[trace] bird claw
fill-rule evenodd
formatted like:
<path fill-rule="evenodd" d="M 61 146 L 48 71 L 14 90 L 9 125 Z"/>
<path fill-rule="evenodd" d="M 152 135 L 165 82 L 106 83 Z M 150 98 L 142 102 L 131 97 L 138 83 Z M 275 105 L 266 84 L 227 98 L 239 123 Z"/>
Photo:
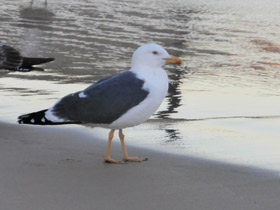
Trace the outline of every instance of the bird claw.
<path fill-rule="evenodd" d="M 134 157 L 126 157 L 122 159 L 126 162 L 138 162 L 147 161 L 148 159 L 148 158 Z"/>
<path fill-rule="evenodd" d="M 125 164 L 125 162 L 123 161 L 118 161 L 111 158 L 106 158 L 103 160 L 107 163 L 114 164 Z"/>
<path fill-rule="evenodd" d="M 147 161 L 148 159 L 149 158 L 134 157 L 129 157 L 123 158 L 123 161 L 119 161 L 115 160 L 110 157 L 108 158 L 104 158 L 104 160 L 106 163 L 115 164 L 124 164 L 128 162 L 138 162 Z"/>

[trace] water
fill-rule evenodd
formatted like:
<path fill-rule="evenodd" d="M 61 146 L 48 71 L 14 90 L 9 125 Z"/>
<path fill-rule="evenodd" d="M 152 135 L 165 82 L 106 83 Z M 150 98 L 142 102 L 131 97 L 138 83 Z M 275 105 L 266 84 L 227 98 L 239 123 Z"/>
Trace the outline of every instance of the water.
<path fill-rule="evenodd" d="M 279 34 L 280 2 L 269 0 L 226 1 L 214 0 L 141 1 L 85 0 L 76 1 L 72 0 L 50 1 L 45 6 L 43 0 L 35 0 L 32 6 L 29 1 L 16 1 L 2 0 L 0 7 L 0 40 L 18 49 L 26 56 L 36 56 L 55 57 L 56 61 L 44 66 L 46 71 L 23 73 L 11 72 L 0 77 L 0 108 L 1 120 L 16 123 L 17 115 L 49 107 L 59 98 L 67 94 L 84 88 L 103 77 L 128 69 L 133 51 L 141 44 L 153 42 L 163 45 L 172 55 L 179 56 L 183 61 L 183 67 L 166 66 L 170 80 L 170 88 L 168 96 L 158 111 L 147 124 L 125 130 L 131 144 L 173 152 L 234 163 L 255 166 L 280 171 L 279 133 L 280 119 L 280 93 L 279 89 L 280 69 L 279 53 L 280 49 Z M 89 131 L 102 135 L 106 138 L 107 130 L 97 129 Z"/>

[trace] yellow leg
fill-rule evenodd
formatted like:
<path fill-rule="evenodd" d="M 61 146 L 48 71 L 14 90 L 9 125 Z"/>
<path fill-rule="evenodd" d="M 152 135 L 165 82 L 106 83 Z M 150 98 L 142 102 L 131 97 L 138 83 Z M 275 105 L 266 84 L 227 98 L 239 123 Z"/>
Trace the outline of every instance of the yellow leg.
<path fill-rule="evenodd" d="M 114 131 L 116 130 L 112 129 L 109 134 L 107 147 L 106 152 L 104 156 L 104 160 L 109 163 L 117 163 L 115 164 L 124 163 L 121 161 L 117 161 L 111 158 L 110 154 L 111 152 L 111 145 L 114 135 Z"/>
<path fill-rule="evenodd" d="M 127 153 L 126 146 L 125 147 L 124 137 L 125 137 L 122 131 L 122 129 L 120 129 L 119 132 L 119 136 L 121 143 L 123 153 L 123 157 L 124 161 L 126 161 L 139 162 L 148 160 L 148 158 L 133 157 L 129 157 Z"/>

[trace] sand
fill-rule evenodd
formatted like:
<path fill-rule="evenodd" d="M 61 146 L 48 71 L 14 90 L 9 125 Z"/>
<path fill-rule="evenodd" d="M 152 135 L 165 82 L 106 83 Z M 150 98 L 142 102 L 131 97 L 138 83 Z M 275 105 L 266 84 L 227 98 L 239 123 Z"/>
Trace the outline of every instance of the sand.
<path fill-rule="evenodd" d="M 108 164 L 103 161 L 103 156 L 107 142 L 94 135 L 94 128 L 91 135 L 82 133 L 79 129 L 67 126 L 53 127 L 49 126 L 45 127 L 0 123 L 0 209 L 7 210 L 124 210 L 141 210 L 145 209 L 152 210 L 207 210 L 258 210 L 262 209 L 269 210 L 279 210 L 280 202 L 280 180 L 277 173 L 262 170 L 231 165 L 184 156 L 162 153 L 146 149 L 141 149 L 130 146 L 128 148 L 129 153 L 135 155 L 149 157 L 148 162 L 136 163 L 129 163 L 120 165 Z M 112 156 L 117 159 L 121 159 L 120 143 L 116 140 L 113 146 Z"/>

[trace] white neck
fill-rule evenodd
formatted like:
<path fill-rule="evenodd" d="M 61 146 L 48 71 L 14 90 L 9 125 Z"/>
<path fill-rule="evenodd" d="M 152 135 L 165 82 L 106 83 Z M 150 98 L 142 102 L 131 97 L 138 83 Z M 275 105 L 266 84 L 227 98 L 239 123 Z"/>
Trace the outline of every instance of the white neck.
<path fill-rule="evenodd" d="M 128 71 L 130 71 L 136 74 L 137 78 L 144 80 L 145 80 L 145 82 L 143 86 L 143 88 L 151 91 L 156 90 L 154 91 L 159 91 L 160 94 L 165 94 L 167 93 L 168 85 L 168 78 L 167 74 L 165 70 L 159 67 L 159 68 L 156 69 L 146 68 L 141 69 L 133 68 Z"/>

